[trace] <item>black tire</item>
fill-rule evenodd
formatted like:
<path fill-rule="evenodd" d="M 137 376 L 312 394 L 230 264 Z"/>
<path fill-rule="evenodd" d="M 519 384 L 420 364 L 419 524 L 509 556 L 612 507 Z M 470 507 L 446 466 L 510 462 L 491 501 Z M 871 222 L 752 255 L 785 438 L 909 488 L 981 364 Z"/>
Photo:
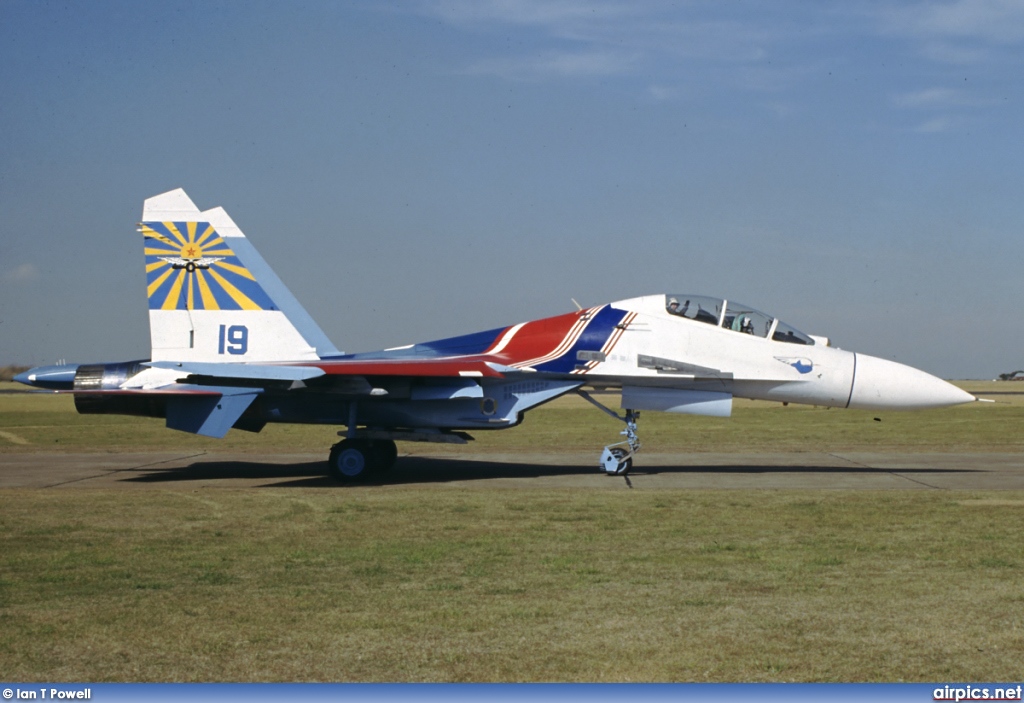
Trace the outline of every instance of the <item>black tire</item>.
<path fill-rule="evenodd" d="M 393 467 L 396 461 L 398 455 L 397 444 L 392 440 L 372 440 L 371 450 L 374 455 L 373 468 L 378 471 L 386 471 Z"/>
<path fill-rule="evenodd" d="M 332 447 L 328 462 L 328 469 L 331 476 L 341 481 L 352 482 L 363 480 L 372 469 L 375 458 L 368 441 L 356 439 L 346 439 Z"/>
<path fill-rule="evenodd" d="M 632 467 L 632 457 L 627 457 L 628 453 L 625 449 L 616 447 L 610 450 L 614 457 L 619 460 L 618 466 L 615 475 L 624 475 L 628 474 Z"/>

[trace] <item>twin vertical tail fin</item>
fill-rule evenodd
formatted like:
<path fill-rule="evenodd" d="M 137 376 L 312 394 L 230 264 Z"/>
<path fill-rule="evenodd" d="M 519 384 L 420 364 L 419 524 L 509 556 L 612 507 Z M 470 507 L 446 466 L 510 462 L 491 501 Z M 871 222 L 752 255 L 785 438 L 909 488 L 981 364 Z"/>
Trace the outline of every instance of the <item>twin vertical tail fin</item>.
<path fill-rule="evenodd" d="M 304 361 L 340 353 L 258 253 L 222 207 L 201 212 L 181 188 L 145 200 L 140 231 L 145 239 L 145 258 L 153 361 L 238 362 Z"/>

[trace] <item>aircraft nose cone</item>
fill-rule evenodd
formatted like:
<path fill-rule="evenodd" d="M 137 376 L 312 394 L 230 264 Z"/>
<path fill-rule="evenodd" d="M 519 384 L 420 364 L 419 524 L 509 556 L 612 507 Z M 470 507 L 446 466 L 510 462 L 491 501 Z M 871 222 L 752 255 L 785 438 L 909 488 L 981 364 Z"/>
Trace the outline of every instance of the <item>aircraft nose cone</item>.
<path fill-rule="evenodd" d="M 31 385 L 32 381 L 29 370 L 28 371 L 18 374 L 13 377 L 13 381 L 21 383 L 27 385 Z"/>
<path fill-rule="evenodd" d="M 849 408 L 907 410 L 945 407 L 976 401 L 974 396 L 945 381 L 918 369 L 899 363 L 862 354 L 856 354 L 855 376 L 849 404 Z"/>

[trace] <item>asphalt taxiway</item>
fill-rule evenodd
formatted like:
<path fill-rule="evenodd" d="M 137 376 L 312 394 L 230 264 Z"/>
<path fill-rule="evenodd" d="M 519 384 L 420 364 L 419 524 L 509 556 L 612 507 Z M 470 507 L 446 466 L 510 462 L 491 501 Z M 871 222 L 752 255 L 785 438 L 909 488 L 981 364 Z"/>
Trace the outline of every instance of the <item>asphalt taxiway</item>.
<path fill-rule="evenodd" d="M 325 457 L 317 454 L 258 455 L 239 453 L 142 452 L 138 453 L 14 453 L 0 455 L 0 488 L 105 489 L 293 487 L 345 488 L 349 485 L 409 486 L 430 484 L 485 488 L 613 488 L 653 490 L 664 489 L 848 489 L 973 490 L 1024 489 L 1024 453 L 914 453 L 850 452 L 642 454 L 628 477 L 608 476 L 598 469 L 596 455 L 559 453 L 434 455 L 424 452 L 402 455 L 393 470 L 373 475 L 361 484 L 340 484 L 325 475 Z"/>

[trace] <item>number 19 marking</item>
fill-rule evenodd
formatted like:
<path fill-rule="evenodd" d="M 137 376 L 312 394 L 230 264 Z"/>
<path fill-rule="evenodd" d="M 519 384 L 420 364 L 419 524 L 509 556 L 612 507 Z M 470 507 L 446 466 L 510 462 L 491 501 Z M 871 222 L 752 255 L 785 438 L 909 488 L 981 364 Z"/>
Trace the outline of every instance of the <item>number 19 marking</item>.
<path fill-rule="evenodd" d="M 226 349 L 227 354 L 238 355 L 243 355 L 247 352 L 248 344 L 248 330 L 246 326 L 238 325 L 233 325 L 229 327 L 225 325 L 219 325 L 218 354 L 224 354 Z"/>

